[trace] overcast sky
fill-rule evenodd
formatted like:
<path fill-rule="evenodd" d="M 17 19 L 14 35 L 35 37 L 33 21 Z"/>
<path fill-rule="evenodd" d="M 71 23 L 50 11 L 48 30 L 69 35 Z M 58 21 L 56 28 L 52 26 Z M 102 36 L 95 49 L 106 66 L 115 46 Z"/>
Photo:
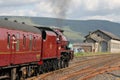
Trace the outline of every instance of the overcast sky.
<path fill-rule="evenodd" d="M 62 18 L 82 20 L 91 19 L 97 19 L 108 20 L 120 23 L 120 0 L 0 0 L 0 16 L 27 16 L 44 17 L 54 17 Z M 62 13 L 61 10 L 59 8 L 62 8 Z M 65 14 L 60 14 L 63 13 Z"/>

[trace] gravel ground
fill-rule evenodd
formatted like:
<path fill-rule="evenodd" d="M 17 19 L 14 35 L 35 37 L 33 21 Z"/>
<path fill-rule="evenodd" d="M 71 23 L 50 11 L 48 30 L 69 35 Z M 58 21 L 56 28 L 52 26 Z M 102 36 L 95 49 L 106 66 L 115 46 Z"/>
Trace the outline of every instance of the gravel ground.
<path fill-rule="evenodd" d="M 96 77 L 89 79 L 92 80 L 120 80 L 120 70 L 118 70 L 116 71 L 109 72 L 102 74 L 101 74 L 97 76 L 94 76 Z"/>
<path fill-rule="evenodd" d="M 98 63 L 99 65 L 97 66 L 101 65 L 99 64 L 99 60 L 101 62 L 103 62 L 103 61 L 108 59 L 109 62 L 110 60 L 115 58 L 115 56 L 114 58 L 112 54 L 111 58 L 108 57 L 104 59 L 104 57 L 102 60 L 98 59 L 96 59 L 96 61 L 87 62 L 87 63 L 74 67 L 70 69 L 67 69 L 67 67 L 64 71 L 64 69 L 59 71 L 60 72 L 53 72 L 53 74 L 49 76 L 45 77 L 45 79 L 40 79 L 40 78 L 37 80 L 62 80 L 60 78 L 69 74 L 77 72 L 77 71 L 82 69 L 88 66 L 88 65 L 92 65 Z M 94 77 L 89 79 L 90 80 L 120 80 L 120 70 L 115 70 L 117 71 L 108 72 L 101 74 L 98 75 Z M 70 62 L 70 66 L 74 65 L 72 64 L 77 64 L 81 63 L 81 62 L 86 60 L 96 58 L 101 56 L 92 56 L 90 57 L 80 57 L 74 58 L 74 60 Z M 84 74 L 80 75 L 79 75 L 72 78 L 66 80 L 78 80 L 79 79 L 80 80 L 80 77 L 83 77 Z M 120 62 L 117 62 L 112 65 L 120 64 Z M 120 54 L 118 55 L 119 57 L 120 55 Z"/>

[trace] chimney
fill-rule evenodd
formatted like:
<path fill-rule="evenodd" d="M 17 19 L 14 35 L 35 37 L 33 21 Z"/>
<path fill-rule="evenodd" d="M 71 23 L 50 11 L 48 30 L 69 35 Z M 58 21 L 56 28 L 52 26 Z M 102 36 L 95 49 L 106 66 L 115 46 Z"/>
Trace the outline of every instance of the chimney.
<path fill-rule="evenodd" d="M 22 24 L 25 24 L 25 22 L 22 22 Z"/>
<path fill-rule="evenodd" d="M 90 35 L 93 33 L 90 31 L 89 34 Z"/>
<path fill-rule="evenodd" d="M 13 21 L 17 23 L 17 20 L 15 20 Z"/>
<path fill-rule="evenodd" d="M 8 18 L 4 18 L 4 20 L 8 20 Z"/>

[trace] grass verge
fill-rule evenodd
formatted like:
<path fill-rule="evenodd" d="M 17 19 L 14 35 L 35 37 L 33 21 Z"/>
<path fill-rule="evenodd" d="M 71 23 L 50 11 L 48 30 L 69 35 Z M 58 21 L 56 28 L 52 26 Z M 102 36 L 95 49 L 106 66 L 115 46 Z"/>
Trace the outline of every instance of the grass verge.
<path fill-rule="evenodd" d="M 85 53 L 75 53 L 74 55 L 75 57 L 79 57 L 82 56 L 80 57 L 84 56 L 88 56 L 101 55 L 107 54 L 111 54 L 113 53 L 105 52 L 98 52 L 96 53 L 89 52 Z"/>

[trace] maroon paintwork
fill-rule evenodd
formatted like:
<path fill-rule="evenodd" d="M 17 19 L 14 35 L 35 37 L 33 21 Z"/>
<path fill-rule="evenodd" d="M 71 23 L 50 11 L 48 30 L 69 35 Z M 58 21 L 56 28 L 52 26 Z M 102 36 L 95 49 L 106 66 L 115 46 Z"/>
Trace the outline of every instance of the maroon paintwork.
<path fill-rule="evenodd" d="M 12 64 L 23 64 L 31 62 L 39 61 L 40 60 L 41 46 L 41 41 L 42 39 L 40 34 L 33 33 L 29 32 L 25 32 L 17 30 L 13 30 L 2 28 L 0 28 L 0 46 L 1 44 L 0 49 L 0 66 L 8 66 Z M 31 35 L 35 37 L 35 43 L 36 45 L 33 47 L 32 48 L 30 51 L 29 46 L 29 42 L 30 40 L 29 35 Z M 10 45 L 8 48 L 8 42 L 7 37 L 8 39 L 8 34 L 10 34 Z M 25 46 L 23 46 L 23 34 L 26 38 Z M 15 35 L 16 39 L 16 40 L 15 42 L 12 38 L 12 35 Z M 17 48 L 17 45 L 19 45 L 18 48 L 19 46 L 19 50 L 15 49 Z M 16 43 L 19 41 L 19 44 Z M 38 42 L 40 44 L 37 44 Z M 18 37 L 16 36 L 19 35 Z M 34 42 L 33 40 L 32 43 Z"/>
<path fill-rule="evenodd" d="M 57 34 L 56 36 L 55 32 L 50 31 L 46 31 L 46 38 L 47 39 L 43 40 L 43 46 L 42 59 L 48 59 L 53 58 L 57 58 Z"/>
<path fill-rule="evenodd" d="M 61 31 L 60 29 L 55 29 L 55 30 L 58 34 L 60 38 L 60 45 L 59 43 L 60 47 L 61 45 L 60 52 L 64 52 L 65 49 L 66 51 L 66 46 L 67 46 L 69 42 L 65 36 Z"/>

